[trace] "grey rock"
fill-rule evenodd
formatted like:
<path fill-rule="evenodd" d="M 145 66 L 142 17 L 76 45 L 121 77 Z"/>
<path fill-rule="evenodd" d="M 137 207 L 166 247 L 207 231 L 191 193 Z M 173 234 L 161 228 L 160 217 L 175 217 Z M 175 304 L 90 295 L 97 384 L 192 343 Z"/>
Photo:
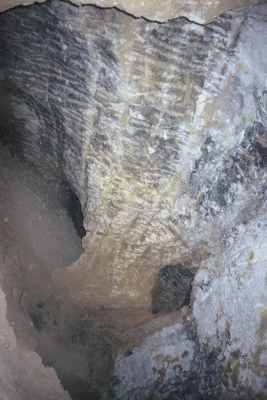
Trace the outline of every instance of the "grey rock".
<path fill-rule="evenodd" d="M 191 369 L 194 360 L 195 346 L 194 342 L 189 338 L 186 330 L 181 323 L 178 322 L 172 326 L 162 329 L 161 332 L 150 336 L 140 346 L 135 348 L 128 357 L 118 357 L 115 367 L 114 375 L 113 395 L 114 399 L 143 399 L 147 398 L 156 399 L 172 399 L 170 398 L 182 399 L 185 392 L 189 397 L 195 382 L 191 380 L 193 375 Z"/>

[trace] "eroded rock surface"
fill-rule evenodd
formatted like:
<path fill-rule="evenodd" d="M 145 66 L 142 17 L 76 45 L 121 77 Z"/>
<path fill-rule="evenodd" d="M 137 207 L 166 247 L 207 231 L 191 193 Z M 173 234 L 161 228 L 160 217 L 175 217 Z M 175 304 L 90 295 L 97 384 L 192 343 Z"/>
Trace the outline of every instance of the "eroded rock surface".
<path fill-rule="evenodd" d="M 226 153 L 221 153 L 218 130 L 215 137 L 208 137 L 202 149 L 202 155 L 196 163 L 191 177 L 192 187 L 200 191 L 197 204 L 201 214 L 218 226 L 219 232 L 219 245 L 210 258 L 201 262 L 199 271 L 195 280 L 191 303 L 193 307 L 193 333 L 190 337 L 195 345 L 190 368 L 192 393 L 188 388 L 186 394 L 178 391 L 186 386 L 186 372 L 186 362 L 179 357 L 177 374 L 172 380 L 168 378 L 169 372 L 177 369 L 177 360 L 168 363 L 168 357 L 163 356 L 171 341 L 166 337 L 160 346 L 153 346 L 154 337 L 150 337 L 143 344 L 142 357 L 139 346 L 129 359 L 118 360 L 116 367 L 118 382 L 116 388 L 117 398 L 131 398 L 133 392 L 139 399 L 143 391 L 137 382 L 142 377 L 131 371 L 150 371 L 150 365 L 162 357 L 160 378 L 157 374 L 157 367 L 147 374 L 149 383 L 146 389 L 161 399 L 173 398 L 214 399 L 246 399 L 266 397 L 266 228 L 266 156 L 267 152 L 266 129 L 266 107 L 265 92 L 267 66 L 264 60 L 265 47 L 256 50 L 252 43 L 258 41 L 266 27 L 266 8 L 259 8 L 249 14 L 236 52 L 239 68 L 239 75 L 236 79 L 235 92 L 230 91 L 229 103 L 223 107 L 223 115 L 230 124 L 227 130 L 236 129 L 233 136 L 223 135 L 224 144 L 229 139 L 238 138 L 238 142 L 233 141 Z M 245 115 L 246 125 L 240 132 L 235 123 L 244 107 L 248 110 Z M 181 333 L 176 340 L 175 351 L 181 346 L 181 341 L 187 341 Z M 135 367 L 128 372 L 120 366 L 131 362 Z M 236 114 L 229 121 L 226 116 L 230 109 L 236 110 Z M 241 103 L 237 103 L 237 96 L 241 99 L 242 87 L 247 89 Z M 179 330 L 174 325 L 168 328 L 175 336 Z M 130 377 L 131 386 L 125 380 Z M 148 352 L 152 357 L 145 358 Z M 187 326 L 184 321 L 183 330 Z"/>
<path fill-rule="evenodd" d="M 68 183 L 81 201 L 87 235 L 84 241 L 85 252 L 79 262 L 57 278 L 64 289 L 69 288 L 72 296 L 79 303 L 120 306 L 148 306 L 151 302 L 151 292 L 160 267 L 169 264 L 191 264 L 193 269 L 218 247 L 221 234 L 218 224 L 206 217 L 218 215 L 236 198 L 236 186 L 244 192 L 245 183 L 254 181 L 250 166 L 264 164 L 258 142 L 253 137 L 263 136 L 252 128 L 265 122 L 258 119 L 259 105 L 264 101 L 265 79 L 264 42 L 258 31 L 266 29 L 264 19 L 265 7 L 256 8 L 250 14 L 246 11 L 225 14 L 206 28 L 181 19 L 165 24 L 149 23 L 143 20 L 137 20 L 113 10 L 102 10 L 91 7 L 79 8 L 57 1 L 46 4 L 8 12 L 1 17 L 1 90 L 3 102 L 2 139 L 11 146 L 11 150 L 32 163 L 44 173 L 51 174 Z M 241 157 L 250 160 L 252 156 L 244 150 L 249 142 L 259 154 L 256 161 L 234 161 Z M 262 45 L 251 59 L 249 53 L 252 34 Z M 217 170 L 213 163 L 217 156 L 219 160 Z M 233 174 L 228 184 L 229 171 Z"/>
<path fill-rule="evenodd" d="M 13 328 L 6 319 L 6 303 L 4 294 L 1 289 L 0 294 L 0 373 L 1 377 L 0 388 L 0 395 L 2 399 L 13 400 L 33 400 L 37 399 L 44 400 L 70 400 L 69 396 L 62 387 L 53 369 L 44 366 L 38 354 L 28 350 L 21 345 L 21 343 L 17 343 Z"/>
<path fill-rule="evenodd" d="M 84 253 L 78 262 L 53 276 L 53 284 L 74 303 L 85 309 L 97 309 L 107 318 L 110 306 L 127 319 L 121 310 L 151 309 L 152 291 L 161 267 L 168 265 L 188 265 L 196 274 L 190 306 L 184 319 L 178 319 L 163 329 L 161 324 L 154 330 L 136 328 L 133 333 L 124 330 L 116 339 L 114 396 L 120 399 L 143 398 L 156 392 L 160 399 L 183 398 L 187 392 L 190 399 L 266 398 L 266 250 L 265 242 L 266 194 L 267 105 L 266 100 L 267 64 L 266 60 L 267 10 L 265 5 L 246 10 L 228 12 L 206 27 L 181 19 L 162 24 L 138 20 L 114 10 L 102 10 L 94 7 L 78 8 L 66 3 L 54 1 L 28 8 L 9 11 L 1 16 L 0 33 L 0 90 L 2 114 L 0 120 L 1 139 L 16 154 L 56 180 L 67 182 L 80 200 L 87 234 L 83 241 Z M 81 337 L 86 338 L 86 329 L 81 329 Z"/>
<path fill-rule="evenodd" d="M 69 0 L 76 5 L 83 5 L 88 4 L 95 5 L 99 7 L 108 8 L 114 7 L 123 11 L 136 17 L 143 17 L 149 20 L 164 22 L 179 17 L 185 17 L 198 23 L 208 23 L 225 11 L 236 8 L 249 6 L 257 3 L 257 0 L 211 0 L 207 1 L 203 0 L 151 0 Z M 2 0 L 0 6 L 0 12 L 21 5 L 29 5 L 38 2 L 43 2 L 47 0 Z"/>
<path fill-rule="evenodd" d="M 114 399 L 140 399 L 148 398 L 163 399 L 172 394 L 173 398 L 180 399 L 185 393 L 189 396 L 191 391 L 192 395 L 196 389 L 193 378 L 192 367 L 195 356 L 195 343 L 190 337 L 189 332 L 181 321 L 177 321 L 173 326 L 163 328 L 160 332 L 148 337 L 139 347 L 135 347 L 130 353 L 118 357 L 115 367 L 115 381 L 113 389 L 113 395 Z"/>

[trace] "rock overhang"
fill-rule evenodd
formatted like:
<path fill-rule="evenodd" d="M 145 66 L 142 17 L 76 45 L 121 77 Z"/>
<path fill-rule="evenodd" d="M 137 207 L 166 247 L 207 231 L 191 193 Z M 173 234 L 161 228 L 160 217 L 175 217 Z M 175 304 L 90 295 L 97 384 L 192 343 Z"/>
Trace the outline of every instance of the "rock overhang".
<path fill-rule="evenodd" d="M 78 6 L 85 5 L 92 5 L 103 8 L 116 8 L 137 18 L 142 17 L 148 20 L 161 22 L 165 22 L 180 17 L 184 17 L 193 22 L 201 24 L 207 24 L 226 11 L 233 9 L 251 6 L 260 2 L 257 0 L 200 0 L 146 0 L 70 0 L 70 2 Z M 2 0 L 0 4 L 0 12 L 19 6 L 27 6 L 36 3 L 41 3 L 47 0 Z"/>

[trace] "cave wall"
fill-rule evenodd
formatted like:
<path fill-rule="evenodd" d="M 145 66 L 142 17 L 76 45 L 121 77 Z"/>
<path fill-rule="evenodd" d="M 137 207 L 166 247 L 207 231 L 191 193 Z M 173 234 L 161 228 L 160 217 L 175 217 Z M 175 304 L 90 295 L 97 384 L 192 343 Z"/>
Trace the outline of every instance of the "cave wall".
<path fill-rule="evenodd" d="M 69 393 L 65 392 L 54 370 L 44 366 L 41 359 L 38 354 L 30 350 L 20 342 L 17 342 L 13 327 L 7 319 L 7 308 L 5 296 L 1 288 L 0 293 L 0 344 L 1 348 L 0 357 L 0 363 L 1 385 L 0 383 L 1 398 L 11 400 L 33 400 L 37 399 L 44 400 L 70 400 Z M 1 261 L 2 264 L 2 256 Z"/>
<path fill-rule="evenodd" d="M 78 5 L 90 4 L 105 8 L 109 8 L 114 7 L 123 11 L 136 17 L 143 17 L 153 21 L 162 21 L 162 22 L 182 16 L 198 23 L 208 23 L 227 10 L 256 4 L 259 0 L 212 0 L 208 1 L 202 0 L 181 0 L 183 1 L 173 0 L 164 1 L 156 0 L 147 0 L 143 1 L 137 0 L 134 1 L 130 0 L 70 0 L 73 4 Z M 2 0 L 0 6 L 0 12 L 21 5 L 29 5 L 35 3 L 40 3 L 47 0 Z"/>
<path fill-rule="evenodd" d="M 234 171 L 227 182 L 227 162 L 239 154 L 240 138 L 258 119 L 259 99 L 263 96 L 265 80 L 264 42 L 252 67 L 245 41 L 241 40 L 253 21 L 266 8 L 257 8 L 253 17 L 248 18 L 248 11 L 230 12 L 206 27 L 181 19 L 163 24 L 153 23 L 133 18 L 115 10 L 103 10 L 92 7 L 79 8 L 56 0 L 32 7 L 7 12 L 1 16 L 0 68 L 1 88 L 6 106 L 2 136 L 27 159 L 47 174 L 65 177 L 81 201 L 87 235 L 84 241 L 85 253 L 78 262 L 65 273 L 55 274 L 55 278 L 79 302 L 101 305 L 112 305 L 148 306 L 151 302 L 151 290 L 161 265 L 180 263 L 196 270 L 202 260 L 219 247 L 222 233 L 220 216 L 229 205 L 240 202 L 246 192 L 244 183 Z M 218 162 L 222 172 L 213 167 Z M 232 194 L 238 186 L 239 192 Z"/>
<path fill-rule="evenodd" d="M 264 399 L 266 395 L 266 232 L 266 158 L 267 154 L 266 107 L 266 77 L 267 67 L 265 59 L 266 49 L 266 6 L 256 8 L 249 13 L 243 27 L 235 53 L 235 59 L 238 64 L 238 75 L 230 75 L 235 82 L 228 100 L 223 107 L 219 113 L 223 112 L 224 120 L 228 127 L 224 132 L 224 143 L 230 139 L 232 144 L 227 152 L 223 152 L 219 138 L 219 131 L 207 139 L 191 176 L 194 188 L 202 191 L 198 202 L 199 212 L 219 227 L 218 245 L 207 259 L 202 261 L 194 282 L 191 302 L 193 313 L 179 326 L 174 324 L 159 334 L 149 336 L 141 344 L 133 348 L 131 354 L 121 354 L 118 358 L 115 367 L 116 383 L 113 388 L 118 399 L 134 396 L 140 400 L 144 392 L 142 379 L 146 375 L 148 384 L 144 387 L 148 397 L 156 393 L 161 399 L 170 398 L 222 399 Z M 182 345 L 186 344 L 187 351 L 183 356 L 179 355 Z M 239 123 L 242 110 L 248 110 L 241 118 L 245 121 L 244 127 Z M 236 110 L 229 120 L 227 117 L 229 110 Z M 255 44 L 264 40 L 259 48 Z M 233 127 L 232 135 L 227 135 Z"/>
<path fill-rule="evenodd" d="M 193 381 L 192 394 L 212 398 L 266 398 L 266 247 L 265 243 L 267 118 L 266 90 L 267 66 L 266 59 L 267 5 L 245 10 L 228 12 L 206 27 L 181 19 L 162 24 L 136 19 L 114 10 L 103 10 L 93 7 L 80 8 L 55 0 L 41 5 L 9 11 L 1 16 L 0 35 L 0 92 L 4 111 L 1 117 L 1 138 L 13 151 L 32 163 L 45 174 L 66 179 L 73 188 L 81 201 L 87 235 L 83 242 L 85 252 L 79 261 L 64 272 L 55 272 L 54 279 L 80 306 L 149 307 L 155 279 L 162 265 L 180 264 L 197 273 L 191 298 L 193 316 L 174 323 L 156 335 L 150 335 L 126 354 L 120 354 L 115 363 L 114 398 L 144 398 L 143 376 L 147 376 L 145 394 L 149 396 L 157 388 L 163 399 L 174 394 L 183 398 L 183 390 Z"/>

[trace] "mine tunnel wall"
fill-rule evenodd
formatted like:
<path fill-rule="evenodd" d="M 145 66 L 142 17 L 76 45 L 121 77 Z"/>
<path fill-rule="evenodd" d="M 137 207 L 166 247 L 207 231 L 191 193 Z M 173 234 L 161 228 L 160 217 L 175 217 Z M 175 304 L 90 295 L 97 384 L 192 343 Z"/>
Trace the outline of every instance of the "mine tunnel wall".
<path fill-rule="evenodd" d="M 83 208 L 86 202 L 86 197 L 83 188 L 85 183 L 82 148 L 86 126 L 85 114 L 89 97 L 87 90 L 87 77 L 91 76 L 92 64 L 88 58 L 87 44 L 84 37 L 64 28 L 68 21 L 63 14 L 61 19 L 53 13 L 52 9 L 48 6 L 34 7 L 25 14 L 23 8 L 8 12 L 1 16 L 0 67 L 0 99 L 1 106 L 0 139 L 3 143 L 8 145 L 13 153 L 30 162 L 49 178 L 67 182 L 82 202 Z M 78 9 L 74 8 L 73 12 L 78 14 Z"/>
<path fill-rule="evenodd" d="M 1 16 L 0 37 L 0 87 L 3 115 L 0 128 L 2 141 L 8 145 L 14 153 L 29 161 L 46 175 L 67 183 L 80 201 L 84 217 L 84 227 L 88 232 L 86 245 L 88 257 L 81 265 L 80 274 L 66 278 L 73 288 L 75 279 L 78 292 L 82 292 L 77 301 L 87 298 L 94 303 L 109 303 L 110 298 L 120 304 L 150 305 L 154 279 L 162 265 L 191 264 L 193 254 L 206 253 L 199 234 L 191 231 L 192 224 L 183 230 L 185 217 L 177 217 L 180 207 L 177 202 L 189 177 L 190 169 L 197 157 L 204 138 L 199 132 L 204 130 L 197 117 L 200 96 L 212 99 L 220 93 L 227 76 L 226 60 L 243 16 L 228 14 L 220 18 L 210 27 L 199 26 L 182 19 L 163 24 L 137 20 L 115 10 L 104 10 L 93 7 L 77 7 L 61 1 L 49 1 L 41 5 L 9 11 Z M 190 199 L 185 199 L 188 215 L 192 214 Z M 187 231 L 183 237 L 178 232 Z M 87 282 L 92 286 L 88 291 Z"/>
<path fill-rule="evenodd" d="M 157 326 L 155 336 L 146 326 L 133 332 L 140 340 L 149 335 L 140 346 L 135 342 L 115 360 L 115 399 L 150 397 L 160 390 L 164 398 L 183 398 L 187 392 L 190 398 L 237 399 L 266 398 L 266 252 L 266 137 L 267 133 L 266 84 L 266 7 L 227 13 L 206 27 L 181 19 L 162 25 L 132 18 L 113 10 L 102 10 L 92 7 L 78 8 L 57 0 L 40 5 L 8 12 L 1 17 L 0 34 L 1 141 L 16 155 L 28 161 L 56 181 L 67 182 L 66 192 L 70 186 L 81 202 L 88 227 L 89 217 L 94 219 L 85 252 L 76 266 L 53 274 L 53 282 L 83 310 L 90 311 L 88 305 L 109 318 L 111 305 L 117 322 L 141 312 L 159 314 L 162 324 Z M 71 341 L 88 343 L 92 325 L 75 313 L 74 335 L 70 335 Z M 88 354 L 85 366 L 92 368 L 92 376 L 108 376 Z M 99 355 L 101 362 L 108 353 L 101 343 Z M 102 338 L 97 329 L 95 337 Z M 169 318 L 161 320 L 164 313 Z"/>
<path fill-rule="evenodd" d="M 94 7 L 75 7 L 66 2 L 54 0 L 27 8 L 19 8 L 1 15 L 0 36 L 0 81 L 2 109 L 1 138 L 14 152 L 25 158 L 48 175 L 67 183 L 80 202 L 84 217 L 84 226 L 87 231 L 84 256 L 78 270 L 66 272 L 66 279 L 59 277 L 77 297 L 76 301 L 103 304 L 150 306 L 152 289 L 160 268 L 165 265 L 187 265 L 196 269 L 209 252 L 209 242 L 214 224 L 209 218 L 212 207 L 213 216 L 221 212 L 222 202 L 210 198 L 210 175 L 216 170 L 210 166 L 210 151 L 216 159 L 216 166 L 221 167 L 223 157 L 227 158 L 237 144 L 239 134 L 249 125 L 246 116 L 254 113 L 255 103 L 252 93 L 244 90 L 242 86 L 246 78 L 239 71 L 239 66 L 247 58 L 240 51 L 247 14 L 244 10 L 226 13 L 208 26 L 201 26 L 181 18 L 162 24 L 133 18 L 117 10 L 105 10 Z M 251 85 L 260 87 L 251 71 Z M 206 187 L 203 199 L 202 187 Z M 244 67 L 250 70 L 250 63 Z M 206 149 L 208 142 L 211 150 Z"/>

